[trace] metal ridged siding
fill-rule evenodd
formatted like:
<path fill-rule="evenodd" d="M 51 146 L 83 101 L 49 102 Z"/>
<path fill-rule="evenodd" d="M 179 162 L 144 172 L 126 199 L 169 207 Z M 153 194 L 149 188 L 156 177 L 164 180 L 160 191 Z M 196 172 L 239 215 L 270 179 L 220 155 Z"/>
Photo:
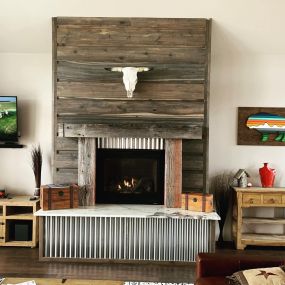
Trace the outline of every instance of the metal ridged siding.
<path fill-rule="evenodd" d="M 106 148 L 113 149 L 111 148 L 122 149 L 142 149 L 159 150 L 163 150 L 164 148 L 164 139 L 160 138 L 132 138 L 118 137 L 116 138 L 106 137 L 104 138 L 97 138 L 97 144 L 98 148 Z"/>
<path fill-rule="evenodd" d="M 108 259 L 135 260 L 176 261 L 195 261 L 196 254 L 199 252 L 208 252 L 213 251 L 211 244 L 212 236 L 211 237 L 213 222 L 208 220 L 181 218 L 165 218 L 151 217 L 143 218 L 121 217 L 44 217 L 44 257 L 51 258 Z"/>

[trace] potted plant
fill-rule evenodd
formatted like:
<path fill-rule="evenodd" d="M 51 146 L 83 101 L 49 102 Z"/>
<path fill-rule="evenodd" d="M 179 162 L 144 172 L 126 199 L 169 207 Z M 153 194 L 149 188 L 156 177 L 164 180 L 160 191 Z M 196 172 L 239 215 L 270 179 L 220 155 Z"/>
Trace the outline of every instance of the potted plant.
<path fill-rule="evenodd" d="M 35 180 L 35 188 L 34 195 L 35 197 L 39 197 L 40 195 L 41 177 L 42 163 L 42 151 L 40 145 L 36 145 L 38 146 L 33 146 L 31 150 L 32 168 L 34 174 Z"/>

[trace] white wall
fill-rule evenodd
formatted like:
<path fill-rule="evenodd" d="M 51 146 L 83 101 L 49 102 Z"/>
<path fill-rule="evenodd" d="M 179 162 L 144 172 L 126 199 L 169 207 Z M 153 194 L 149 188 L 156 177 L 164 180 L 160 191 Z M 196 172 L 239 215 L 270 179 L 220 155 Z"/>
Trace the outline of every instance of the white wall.
<path fill-rule="evenodd" d="M 18 95 L 20 111 L 20 127 L 22 134 L 21 142 L 27 146 L 23 149 L 0 149 L 0 188 L 2 184 L 11 192 L 32 195 L 34 187 L 33 175 L 30 166 L 29 150 L 32 144 L 41 143 L 44 152 L 43 183 L 52 183 L 50 165 L 52 134 L 52 89 L 51 16 L 160 17 L 205 17 L 213 19 L 210 109 L 210 174 L 213 175 L 224 170 L 236 170 L 244 167 L 252 174 L 254 183 L 259 184 L 258 169 L 265 160 L 277 170 L 276 186 L 285 186 L 285 162 L 283 158 L 285 147 L 236 146 L 237 122 L 237 106 L 285 107 L 285 86 L 283 82 L 285 74 L 285 51 L 284 20 L 285 2 L 281 0 L 202 0 L 198 1 L 188 0 L 169 1 L 161 0 L 152 1 L 110 0 L 101 1 L 90 0 L 0 0 L 0 95 Z"/>

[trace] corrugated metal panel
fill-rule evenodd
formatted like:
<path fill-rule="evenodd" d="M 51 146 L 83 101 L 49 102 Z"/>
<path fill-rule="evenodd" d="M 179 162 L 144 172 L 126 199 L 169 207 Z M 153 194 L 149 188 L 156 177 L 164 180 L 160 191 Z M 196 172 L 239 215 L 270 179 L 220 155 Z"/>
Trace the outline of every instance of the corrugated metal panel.
<path fill-rule="evenodd" d="M 211 229 L 212 223 L 208 220 L 179 218 L 169 218 L 149 217 L 145 218 L 123 217 L 45 217 L 44 257 L 55 258 L 106 259 L 139 260 L 170 261 L 194 261 L 198 252 L 209 252 L 213 250 L 211 247 Z"/>
<path fill-rule="evenodd" d="M 164 139 L 160 138 L 138 138 L 118 137 L 114 138 L 110 137 L 105 137 L 103 138 L 97 138 L 97 144 L 98 148 L 119 149 L 142 149 L 159 150 L 163 150 L 164 148 Z"/>

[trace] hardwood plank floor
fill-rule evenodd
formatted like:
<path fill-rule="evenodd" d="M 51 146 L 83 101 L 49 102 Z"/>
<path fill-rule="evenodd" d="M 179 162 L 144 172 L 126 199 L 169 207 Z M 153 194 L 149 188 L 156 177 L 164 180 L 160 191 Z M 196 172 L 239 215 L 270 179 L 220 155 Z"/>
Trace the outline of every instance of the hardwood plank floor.
<path fill-rule="evenodd" d="M 131 281 L 176 282 L 193 282 L 194 278 L 195 264 L 179 265 L 169 264 L 165 265 L 159 264 L 113 264 L 78 263 L 56 262 L 38 262 L 38 249 L 24 248 L 0 247 L 0 275 L 8 277 L 45 277 L 73 279 L 75 278 L 82 279 L 112 280 Z"/>
<path fill-rule="evenodd" d="M 43 277 L 58 278 L 108 280 L 131 281 L 175 282 L 185 282 L 190 283 L 195 281 L 195 264 L 178 265 L 173 263 L 169 264 L 135 264 L 129 263 L 125 264 L 111 263 L 107 264 L 85 263 L 51 262 L 38 262 L 38 249 L 5 247 L 0 247 L 0 275 L 8 277 Z M 236 250 L 231 247 L 224 249 L 218 249 L 215 251 L 231 255 L 260 255 L 280 256 L 285 258 L 285 248 L 281 247 L 277 248 L 273 247 L 248 247 L 244 250 Z"/>

